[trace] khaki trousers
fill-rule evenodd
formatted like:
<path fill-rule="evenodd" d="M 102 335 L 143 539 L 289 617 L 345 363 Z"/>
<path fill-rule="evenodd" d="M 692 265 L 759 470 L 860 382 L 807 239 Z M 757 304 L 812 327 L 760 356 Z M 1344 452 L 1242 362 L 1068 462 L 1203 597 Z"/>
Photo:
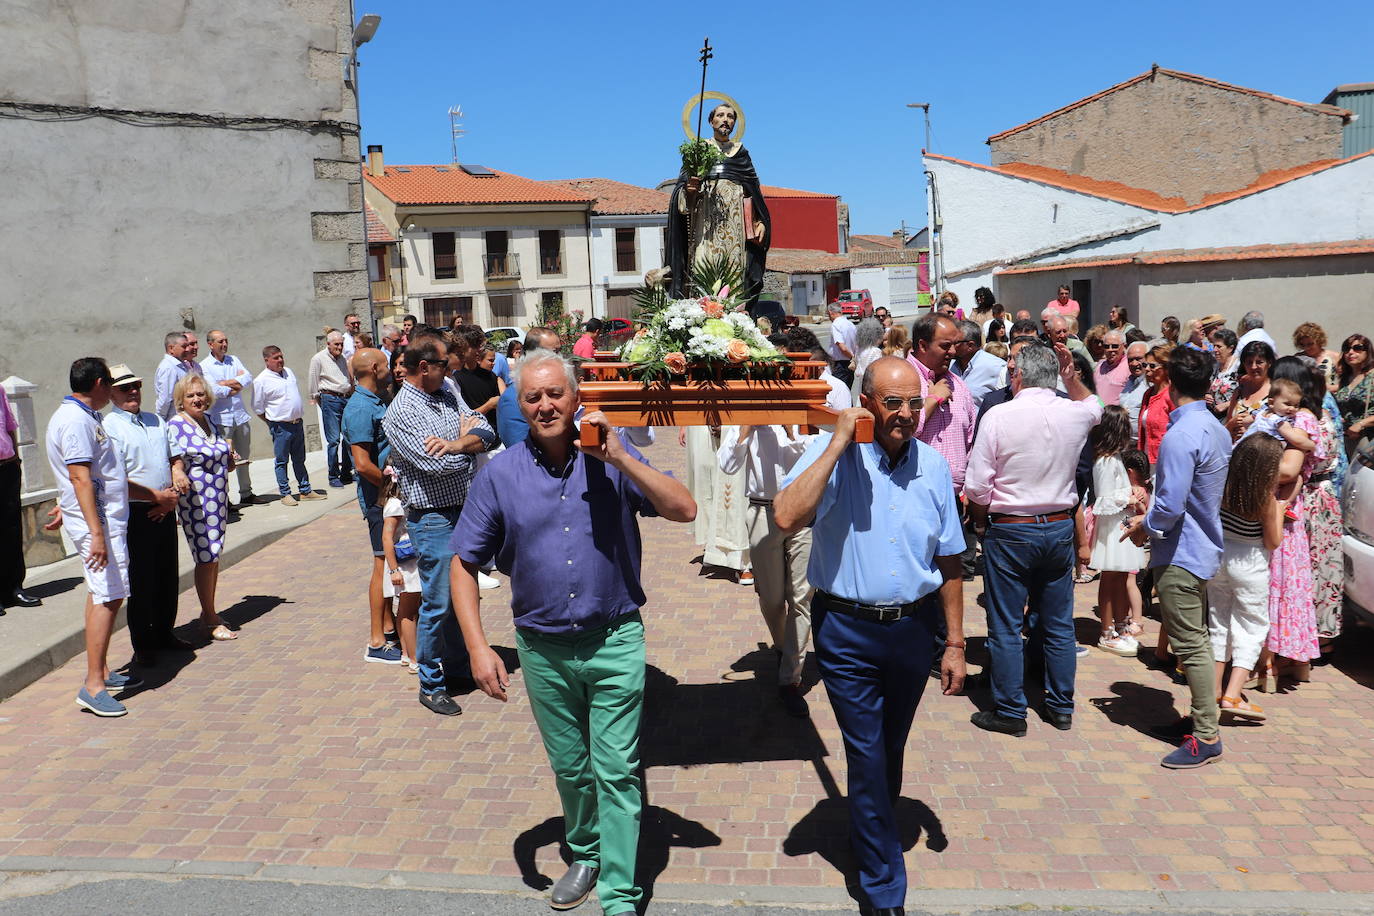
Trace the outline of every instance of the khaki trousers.
<path fill-rule="evenodd" d="M 747 523 L 755 589 L 774 647 L 781 655 L 778 676 L 779 685 L 800 684 L 806 646 L 810 633 L 810 606 L 813 590 L 806 579 L 811 545 L 811 531 L 809 527 L 789 535 L 783 534 L 775 524 L 772 504 L 762 505 L 751 502 L 747 510 Z"/>
<path fill-rule="evenodd" d="M 230 439 L 232 449 L 243 459 L 238 463 L 235 470 L 240 504 L 252 498 L 253 494 L 249 464 L 251 452 L 251 422 L 245 422 L 223 430 L 224 434 Z"/>
<path fill-rule="evenodd" d="M 1201 740 L 1210 741 L 1218 737 L 1219 712 L 1213 651 L 1208 628 L 1207 582 L 1182 567 L 1170 565 L 1156 569 L 1156 584 L 1164 627 L 1190 689 L 1194 735 Z"/>

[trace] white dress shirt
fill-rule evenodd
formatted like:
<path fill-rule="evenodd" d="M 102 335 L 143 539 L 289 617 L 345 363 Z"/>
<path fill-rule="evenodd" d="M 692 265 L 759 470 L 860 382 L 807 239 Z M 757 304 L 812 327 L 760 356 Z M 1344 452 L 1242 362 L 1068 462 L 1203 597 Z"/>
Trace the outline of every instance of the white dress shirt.
<path fill-rule="evenodd" d="M 717 460 L 722 471 L 727 474 L 734 474 L 747 463 L 746 490 L 749 498 L 771 500 L 781 487 L 782 482 L 810 443 L 813 437 L 800 434 L 795 426 L 770 425 L 753 427 L 748 440 L 742 441 L 739 426 L 724 426 L 721 431 L 721 443 L 717 452 Z"/>
<path fill-rule="evenodd" d="M 826 381 L 831 390 L 826 399 L 826 406 L 832 410 L 839 411 L 853 407 L 853 400 L 850 388 L 832 374 L 829 365 L 821 371 L 820 378 Z"/>
<path fill-rule="evenodd" d="M 298 420 L 302 417 L 302 401 L 296 378 L 290 368 L 285 368 L 280 375 L 266 368 L 253 380 L 251 399 L 253 412 L 271 421 L 290 422 Z"/>
<path fill-rule="evenodd" d="M 213 386 L 214 403 L 208 412 L 209 417 L 222 431 L 231 430 L 236 426 L 249 422 L 250 417 L 242 402 L 242 389 L 252 384 L 252 375 L 238 358 L 229 353 L 222 362 L 211 355 L 201 361 L 202 374 Z M 233 392 L 222 384 L 227 381 L 237 381 L 242 387 L 239 392 Z"/>
<path fill-rule="evenodd" d="M 155 412 L 166 421 L 175 411 L 173 393 L 175 384 L 188 373 L 187 362 L 174 358 L 170 353 L 166 353 L 155 370 Z"/>
<path fill-rule="evenodd" d="M 1277 346 L 1273 338 L 1263 327 L 1252 329 L 1248 331 L 1238 339 L 1236 347 L 1234 352 L 1238 355 L 1242 352 L 1247 344 L 1254 341 L 1259 340 L 1267 343 L 1274 352 L 1276 356 L 1279 355 Z"/>
<path fill-rule="evenodd" d="M 839 316 L 831 322 L 831 338 L 827 351 L 832 361 L 847 361 L 853 358 L 856 345 L 856 327 L 847 317 Z M 846 354 L 841 352 L 837 344 L 842 342 L 850 353 Z"/>

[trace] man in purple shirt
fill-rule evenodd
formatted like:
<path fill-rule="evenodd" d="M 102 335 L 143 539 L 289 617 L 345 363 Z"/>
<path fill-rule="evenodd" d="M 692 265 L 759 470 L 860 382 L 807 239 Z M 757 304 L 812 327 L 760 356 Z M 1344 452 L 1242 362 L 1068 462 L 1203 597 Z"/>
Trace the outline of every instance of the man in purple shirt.
<path fill-rule="evenodd" d="M 571 909 L 584 901 L 595 883 L 605 916 L 636 912 L 644 893 L 634 879 L 642 802 L 638 747 L 645 674 L 644 630 L 639 611 L 646 599 L 640 582 L 641 544 L 637 514 L 690 523 L 697 507 L 684 485 L 656 469 L 616 433 L 600 411 L 587 414 L 581 422 L 601 428 L 602 446 L 583 450 L 574 417 L 580 402 L 575 368 L 555 351 L 534 350 L 514 366 L 517 400 L 530 429 L 527 439 L 496 456 L 474 480 L 452 538 L 451 592 L 476 683 L 487 695 L 505 702 L 510 679 L 501 660 L 487 642 L 479 613 L 477 573 L 491 561 L 510 578 L 519 656 L 532 708 L 555 776 L 574 862 L 550 892 L 553 909 Z"/>
<path fill-rule="evenodd" d="M 1162 761 L 1163 766 L 1175 769 L 1192 768 L 1208 764 L 1223 753 L 1218 728 L 1219 714 L 1214 661 L 1208 631 L 1207 581 L 1217 572 L 1224 548 L 1220 511 L 1232 444 L 1228 433 L 1207 408 L 1204 400 L 1211 380 L 1214 361 L 1210 354 L 1187 348 L 1175 348 L 1169 362 L 1170 396 L 1175 404 L 1156 462 L 1154 499 L 1146 516 L 1136 518 L 1121 537 L 1141 545 L 1151 540 L 1150 568 L 1154 568 L 1164 627 L 1186 677 L 1191 692 L 1191 724 L 1186 717 L 1176 725 L 1155 729 L 1150 733 L 1182 744 Z"/>

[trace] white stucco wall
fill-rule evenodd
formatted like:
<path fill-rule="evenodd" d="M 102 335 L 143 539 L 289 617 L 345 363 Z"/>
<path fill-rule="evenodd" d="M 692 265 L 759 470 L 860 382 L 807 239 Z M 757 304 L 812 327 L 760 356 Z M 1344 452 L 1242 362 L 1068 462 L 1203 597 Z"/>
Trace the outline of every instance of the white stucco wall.
<path fill-rule="evenodd" d="M 0 174 L 7 176 L 0 273 L 5 278 L 0 308 L 0 377 L 15 374 L 38 384 L 34 405 L 43 424 L 67 390 L 67 368 L 76 356 L 101 355 L 150 379 L 166 331 L 183 328 L 181 309 L 191 309 L 203 356 L 207 331 L 222 328 L 250 369 L 261 370 L 260 347 L 275 342 L 302 377 L 323 325 L 340 326 L 344 313 L 368 302 L 356 135 L 317 134 L 277 124 L 249 132 L 152 118 L 147 126 L 130 126 L 100 116 L 53 122 L 35 114 L 0 124 Z M 0 55 L 0 98 L 15 102 L 317 121 L 357 122 L 356 100 L 342 78 L 352 24 L 348 0 L 307 0 L 286 4 L 226 4 L 204 0 L 136 3 L 12 4 L 0 9 L 6 51 Z M 253 454 L 271 454 L 266 430 L 256 430 Z"/>
<path fill-rule="evenodd" d="M 593 216 L 592 259 L 591 277 L 594 295 L 593 315 L 606 315 L 606 294 L 608 290 L 617 291 L 633 290 L 642 287 L 644 272 L 664 266 L 663 249 L 667 218 L 666 214 Z M 615 232 L 616 228 L 633 228 L 636 232 L 638 270 L 622 273 L 615 270 Z"/>

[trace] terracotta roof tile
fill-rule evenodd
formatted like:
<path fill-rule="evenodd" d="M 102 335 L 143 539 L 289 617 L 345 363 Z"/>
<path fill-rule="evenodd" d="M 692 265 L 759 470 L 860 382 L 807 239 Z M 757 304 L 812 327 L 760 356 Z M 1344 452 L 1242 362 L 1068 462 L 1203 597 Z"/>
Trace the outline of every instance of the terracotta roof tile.
<path fill-rule="evenodd" d="M 367 237 L 369 244 L 394 243 L 396 239 L 387 228 L 373 208 L 364 202 Z"/>
<path fill-rule="evenodd" d="M 1219 89 L 1237 92 L 1268 100 L 1297 106 L 1316 113 L 1333 115 L 1346 119 L 1351 118 L 1352 112 L 1331 105 L 1303 102 L 1185 72 L 1156 67 L 1151 70 L 1069 104 L 1032 120 L 989 137 L 986 142 L 991 143 L 1058 117 L 1068 112 L 1096 101 L 1106 96 L 1144 81 L 1157 74 L 1162 74 Z"/>
<path fill-rule="evenodd" d="M 819 273 L 846 269 L 851 266 L 850 257 L 819 250 L 791 249 L 774 248 L 767 253 L 766 270 L 791 274 L 798 273 Z"/>
<path fill-rule="evenodd" d="M 1206 195 L 1199 204 L 1188 206 L 1183 198 L 1162 196 L 1153 191 L 1067 173 L 1057 169 L 1023 163 L 1013 163 L 999 167 L 989 166 L 927 152 L 926 157 L 1036 182 L 1160 212 L 1179 213 L 1200 209 L 1263 191 L 1287 182 L 1372 155 L 1374 149 L 1343 159 L 1320 160 L 1300 166 L 1272 171 L 1262 175 L 1249 185 L 1239 189 Z"/>
<path fill-rule="evenodd" d="M 671 195 L 667 192 L 602 178 L 551 180 L 547 183 L 581 193 L 595 199 L 592 209 L 594 214 L 610 215 L 667 214 Z"/>
<path fill-rule="evenodd" d="M 895 237 L 888 235 L 851 234 L 849 240 L 851 249 L 869 250 L 878 249 L 898 249 L 904 247 Z"/>
<path fill-rule="evenodd" d="M 760 185 L 765 198 L 819 198 L 838 199 L 838 195 L 772 186 Z"/>
<path fill-rule="evenodd" d="M 1159 250 L 1121 256 L 1073 259 L 1053 263 L 1020 265 L 998 270 L 997 274 L 1024 274 L 1071 268 L 1105 267 L 1131 264 L 1148 265 L 1249 260 L 1263 260 L 1360 254 L 1374 254 L 1374 238 L 1342 241 L 1186 249 Z"/>
<path fill-rule="evenodd" d="M 473 205 L 519 203 L 590 203 L 591 196 L 552 184 L 492 169 L 492 177 L 478 177 L 470 175 L 459 167 L 442 165 L 386 165 L 383 176 L 375 176 L 363 169 L 365 179 L 390 199 L 398 203 L 410 205 L 452 204 L 457 205 Z"/>

